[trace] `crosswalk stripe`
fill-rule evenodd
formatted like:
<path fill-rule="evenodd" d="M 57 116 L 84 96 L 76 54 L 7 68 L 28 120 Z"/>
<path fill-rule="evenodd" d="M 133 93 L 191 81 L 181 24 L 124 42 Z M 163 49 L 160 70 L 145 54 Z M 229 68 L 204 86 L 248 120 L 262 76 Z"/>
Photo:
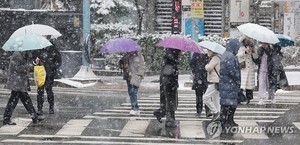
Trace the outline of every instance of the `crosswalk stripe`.
<path fill-rule="evenodd" d="M 32 121 L 31 119 L 20 118 L 16 118 L 11 121 L 13 121 L 18 125 L 5 125 L 0 128 L 0 135 L 16 135 L 18 134 L 28 126 Z"/>
<path fill-rule="evenodd" d="M 67 141 L 69 140 L 63 141 L 53 141 L 37 140 L 33 140 L 15 139 L 6 139 L 0 142 L 7 143 L 32 143 L 49 144 L 102 144 L 106 145 L 110 144 L 117 145 L 157 145 L 158 143 L 140 142 L 121 142 L 103 141 L 87 141 L 77 140 Z M 189 144 L 185 144 L 179 143 L 181 144 L 175 143 L 162 143 L 165 145 L 191 145 Z M 210 144 L 197 143 L 193 145 L 208 145 Z"/>
<path fill-rule="evenodd" d="M 205 134 L 203 130 L 202 123 L 202 121 L 181 121 L 180 124 L 180 136 L 183 138 L 195 138 L 199 139 L 202 138 L 206 138 Z"/>
<path fill-rule="evenodd" d="M 242 131 L 241 136 L 242 134 L 243 138 L 250 139 L 268 139 L 270 138 L 266 135 L 264 134 L 266 133 L 243 133 Z M 237 125 L 238 123 L 239 125 L 238 129 L 240 127 L 244 128 L 247 127 L 252 127 L 252 129 L 256 128 L 254 127 L 259 128 L 259 124 L 258 126 L 257 122 L 250 120 L 248 122 L 244 122 L 236 121 Z"/>
<path fill-rule="evenodd" d="M 66 139 L 64 138 L 73 139 L 86 139 L 103 140 L 107 140 L 130 141 L 134 142 L 137 141 L 144 141 L 149 142 L 151 141 L 160 142 L 160 145 L 162 141 L 166 142 L 170 142 L 173 141 L 178 143 L 185 142 L 188 140 L 184 139 L 168 138 L 156 137 L 152 137 L 154 138 L 148 137 L 123 137 L 117 136 L 119 137 L 103 136 L 73 136 L 55 135 L 43 135 L 25 134 L 21 134 L 23 135 L 19 135 L 19 137 L 26 138 L 42 138 L 40 139 L 49 138 L 57 138 Z M 199 142 L 216 143 L 241 143 L 244 141 L 242 140 L 232 140 L 228 139 L 224 140 L 212 139 L 214 140 L 206 139 L 189 139 L 188 141 L 195 142 Z"/>
<path fill-rule="evenodd" d="M 253 111 L 243 110 L 239 110 L 234 113 L 252 114 L 284 114 L 285 112 L 278 111 L 274 112 L 276 111 Z M 130 110 L 130 108 L 126 109 L 128 110 L 122 109 L 123 110 L 117 109 L 107 109 L 103 111 L 107 112 L 113 112 L 124 113 L 128 113 Z M 196 111 L 196 109 L 194 112 L 188 111 L 183 111 L 179 110 L 181 111 L 176 111 L 176 115 L 181 114 L 187 114 L 194 115 Z M 153 111 L 149 111 L 143 110 L 141 108 L 141 113 L 146 114 L 153 114 Z M 206 113 L 202 112 L 201 116 L 205 116 L 205 114 Z"/>
<path fill-rule="evenodd" d="M 300 122 L 293 122 L 294 125 L 299 129 L 300 129 Z"/>
<path fill-rule="evenodd" d="M 88 116 L 84 116 L 83 118 L 88 119 L 121 119 L 138 120 L 156 120 L 156 118 L 152 117 L 143 117 L 131 116 L 125 117 L 127 116 L 94 116 L 86 115 Z M 186 118 L 176 117 L 176 120 L 181 121 L 209 121 L 212 119 L 210 118 Z M 259 122 L 274 122 L 274 119 L 253 119 L 254 121 Z M 236 120 L 248 121 L 249 118 L 246 117 L 245 119 L 237 118 Z M 165 120 L 164 118 L 161 120 Z"/>
<path fill-rule="evenodd" d="M 118 136 L 144 136 L 146 130 L 150 122 L 151 121 L 143 120 L 129 120 L 122 130 L 120 135 Z"/>
<path fill-rule="evenodd" d="M 140 106 L 160 106 L 160 104 L 156 103 L 157 104 L 153 103 L 139 103 Z M 294 103 L 284 102 L 280 102 L 273 105 L 297 105 L 300 103 Z M 180 103 L 178 103 L 178 106 L 187 106 L 192 107 L 190 106 L 195 107 L 196 105 L 196 104 Z M 129 103 L 124 103 L 121 105 L 126 106 L 131 106 L 131 104 Z M 250 102 L 249 104 L 252 105 L 256 105 L 257 103 Z M 269 102 L 265 102 L 265 104 L 272 104 Z"/>
<path fill-rule="evenodd" d="M 237 114 L 236 113 L 235 118 L 259 118 L 274 119 L 279 118 L 279 116 L 277 115 L 270 115 L 254 116 L 249 116 L 248 114 L 248 116 Z M 115 116 L 120 116 L 120 117 L 124 116 L 125 117 L 129 115 L 121 113 L 115 112 L 96 112 L 92 114 L 95 115 L 100 115 Z M 183 114 L 177 114 L 174 116 L 179 117 L 195 117 L 195 115 Z M 154 117 L 153 114 L 141 114 L 140 117 Z M 200 116 L 202 117 L 198 117 L 201 118 L 207 118 L 203 116 Z"/>
<path fill-rule="evenodd" d="M 81 135 L 81 134 L 88 125 L 92 120 L 90 119 L 73 119 L 71 120 L 70 120 L 55 134 L 60 135 Z"/>
<path fill-rule="evenodd" d="M 237 112 L 239 110 L 252 110 L 267 111 L 287 111 L 290 109 L 284 108 L 264 108 L 266 107 L 258 108 L 241 108 L 239 105 L 237 108 Z M 140 106 L 140 109 L 143 110 L 154 110 L 159 108 L 157 107 L 155 107 L 151 106 L 153 107 Z M 195 107 L 178 107 L 177 110 L 196 110 Z M 113 107 L 116 109 L 127 109 L 131 107 L 126 106 L 121 106 L 119 107 Z"/>
<path fill-rule="evenodd" d="M 292 99 L 294 100 L 288 99 L 284 99 L 284 98 L 282 99 L 276 99 L 276 102 L 279 103 L 299 103 L 300 101 L 300 99 Z M 155 99 L 151 98 L 153 99 L 149 99 L 147 98 L 145 99 L 139 99 L 138 102 L 141 103 L 158 103 L 160 102 L 159 98 Z M 179 102 L 186 103 L 190 103 L 194 104 L 196 101 L 196 99 L 186 99 L 182 100 L 184 99 L 180 100 L 179 98 Z M 251 100 L 250 104 L 252 102 L 254 104 L 259 102 L 259 99 L 253 99 L 255 100 Z M 271 102 L 271 100 L 265 100 L 265 102 Z"/>

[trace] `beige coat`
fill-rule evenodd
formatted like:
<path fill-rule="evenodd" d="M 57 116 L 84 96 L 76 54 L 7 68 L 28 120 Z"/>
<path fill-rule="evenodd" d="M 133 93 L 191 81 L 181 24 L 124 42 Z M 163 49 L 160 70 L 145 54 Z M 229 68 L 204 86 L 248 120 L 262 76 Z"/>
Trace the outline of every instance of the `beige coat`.
<path fill-rule="evenodd" d="M 254 51 L 256 52 L 251 54 L 247 53 L 247 54 L 245 53 L 247 49 L 246 47 L 242 46 L 239 50 L 237 55 L 239 62 L 240 63 L 245 62 L 245 68 L 241 68 L 241 89 L 246 89 L 253 90 L 255 86 L 255 70 L 256 64 L 253 62 L 252 57 L 255 59 L 259 58 L 258 57 L 257 51 Z"/>
<path fill-rule="evenodd" d="M 130 82 L 132 85 L 139 86 L 140 81 L 144 78 L 145 70 L 145 63 L 143 55 L 141 53 L 137 53 L 137 55 L 135 56 L 131 55 L 129 58 L 129 74 Z"/>
<path fill-rule="evenodd" d="M 216 55 L 212 57 L 210 61 L 205 67 L 205 68 L 207 72 L 207 78 L 208 82 L 213 83 L 219 83 L 220 67 L 220 60 L 221 56 Z"/>

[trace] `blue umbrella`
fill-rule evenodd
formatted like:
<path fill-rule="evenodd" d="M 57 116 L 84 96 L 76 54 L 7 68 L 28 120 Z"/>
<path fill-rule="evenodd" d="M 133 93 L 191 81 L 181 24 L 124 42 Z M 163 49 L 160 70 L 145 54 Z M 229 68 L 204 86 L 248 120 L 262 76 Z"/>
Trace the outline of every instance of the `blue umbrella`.
<path fill-rule="evenodd" d="M 40 35 L 30 33 L 27 33 L 17 36 L 10 37 L 8 41 L 4 44 L 2 48 L 6 51 L 24 51 L 40 49 L 47 47 L 52 45 L 47 39 Z"/>
<path fill-rule="evenodd" d="M 276 34 L 276 35 L 280 42 L 276 43 L 276 45 L 278 45 L 282 47 L 291 46 L 293 46 L 295 42 L 292 38 L 286 35 L 282 34 Z"/>

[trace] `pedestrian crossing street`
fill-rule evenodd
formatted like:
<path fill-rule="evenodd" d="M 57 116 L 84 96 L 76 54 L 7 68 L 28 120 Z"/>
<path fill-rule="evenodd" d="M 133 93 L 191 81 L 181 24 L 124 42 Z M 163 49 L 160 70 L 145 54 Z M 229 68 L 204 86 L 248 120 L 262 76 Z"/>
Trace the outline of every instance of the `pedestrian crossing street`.
<path fill-rule="evenodd" d="M 231 143 L 238 144 L 250 139 L 255 140 L 263 139 L 268 140 L 268 135 L 264 133 L 240 133 L 229 139 L 223 139 L 219 138 L 213 139 L 208 139 L 205 134 L 202 123 L 207 122 L 212 118 L 206 118 L 204 112 L 200 116 L 196 116 L 195 101 L 195 95 L 192 93 L 183 93 L 179 95 L 179 105 L 175 115 L 178 122 L 178 127 L 171 129 L 165 128 L 163 123 L 159 123 L 153 115 L 153 111 L 159 107 L 159 95 L 157 94 L 142 98 L 139 98 L 139 104 L 141 112 L 140 116 L 129 116 L 130 107 L 130 103 L 124 103 L 120 106 L 104 110 L 100 112 L 96 112 L 79 119 L 70 119 L 61 127 L 51 133 L 43 132 L 43 134 L 36 132 L 28 132 L 23 133 L 31 123 L 31 119 L 17 118 L 12 119 L 18 124 L 15 126 L 2 126 L 0 129 L 0 136 L 4 137 L 0 143 L 55 144 L 132 144 L 147 145 L 160 143 L 176 145 L 195 144 L 203 145 L 210 144 L 214 144 Z M 265 105 L 261 106 L 255 105 L 259 102 L 256 98 L 248 105 L 242 105 L 238 106 L 235 116 L 235 121 L 241 126 L 259 127 L 262 123 L 272 123 L 282 115 L 300 103 L 300 97 L 293 95 L 283 95 L 278 95 L 276 104 L 271 104 L 269 100 Z M 300 130 L 300 122 L 293 122 L 293 125 Z M 15 138 L 6 138 L 6 136 L 15 136 Z"/>

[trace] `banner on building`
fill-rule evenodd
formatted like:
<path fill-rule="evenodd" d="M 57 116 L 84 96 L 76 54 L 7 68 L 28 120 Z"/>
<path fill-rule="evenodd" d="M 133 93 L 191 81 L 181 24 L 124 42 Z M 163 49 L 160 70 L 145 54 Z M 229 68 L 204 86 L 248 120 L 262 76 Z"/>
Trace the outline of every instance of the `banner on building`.
<path fill-rule="evenodd" d="M 230 0 L 230 22 L 249 22 L 249 9 L 250 5 L 249 0 Z"/>
<path fill-rule="evenodd" d="M 181 0 L 173 0 L 172 9 L 172 34 L 180 34 L 181 32 L 181 7 L 182 3 L 181 5 Z"/>
<path fill-rule="evenodd" d="M 192 18 L 204 18 L 204 5 L 203 0 L 192 0 L 191 5 Z"/>
<path fill-rule="evenodd" d="M 184 31 L 185 35 L 192 35 L 193 23 L 195 23 L 197 27 L 197 34 L 203 36 L 204 36 L 204 19 L 200 18 L 197 19 L 193 18 L 195 19 L 191 18 L 186 18 L 185 21 L 185 28 L 184 26 L 185 30 Z"/>
<path fill-rule="evenodd" d="M 285 13 L 284 16 L 284 34 L 291 37 L 291 38 L 295 38 L 294 35 L 294 29 L 295 31 L 294 26 L 295 26 L 294 23 L 295 22 L 294 19 L 295 21 L 294 17 L 294 13 Z"/>

